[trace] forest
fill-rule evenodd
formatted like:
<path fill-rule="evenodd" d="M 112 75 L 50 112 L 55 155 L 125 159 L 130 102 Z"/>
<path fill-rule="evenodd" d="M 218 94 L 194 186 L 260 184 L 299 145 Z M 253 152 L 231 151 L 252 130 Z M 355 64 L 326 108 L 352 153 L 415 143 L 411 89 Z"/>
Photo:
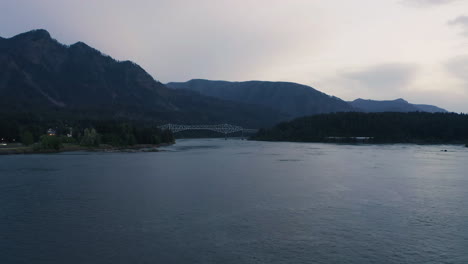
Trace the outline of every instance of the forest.
<path fill-rule="evenodd" d="M 59 149 L 62 143 L 66 143 L 75 144 L 83 146 L 94 147 L 104 144 L 117 147 L 126 146 L 130 146 L 138 144 L 151 144 L 155 145 L 163 143 L 170 143 L 174 142 L 174 136 L 169 130 L 160 130 L 154 122 L 131 121 L 122 119 L 118 120 L 74 119 L 70 119 L 66 121 L 54 119 L 42 119 L 33 114 L 25 113 L 16 113 L 18 114 L 2 115 L 0 118 L 0 141 L 7 143 L 21 143 L 27 146 L 36 143 L 40 143 L 41 147 L 47 149 Z"/>
<path fill-rule="evenodd" d="M 401 113 L 386 112 L 384 113 L 369 113 L 347 112 L 345 113 L 337 113 L 317 115 L 299 118 L 289 122 L 283 122 L 269 129 L 262 129 L 251 138 L 255 140 L 274 141 L 317 142 L 348 142 L 363 141 L 373 143 L 468 143 L 468 115 L 464 114 L 448 113 L 425 113 L 421 112 Z"/>

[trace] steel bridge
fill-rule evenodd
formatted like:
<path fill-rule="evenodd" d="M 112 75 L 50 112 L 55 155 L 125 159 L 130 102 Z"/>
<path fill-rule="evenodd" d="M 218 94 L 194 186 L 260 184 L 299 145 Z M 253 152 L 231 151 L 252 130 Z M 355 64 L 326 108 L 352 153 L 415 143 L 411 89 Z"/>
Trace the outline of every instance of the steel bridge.
<path fill-rule="evenodd" d="M 207 130 L 216 132 L 221 133 L 225 135 L 238 132 L 247 133 L 254 133 L 258 131 L 257 129 L 247 129 L 240 126 L 231 125 L 229 124 L 207 125 L 187 125 L 171 124 L 167 124 L 165 125 L 159 126 L 160 129 L 173 131 L 171 132 L 175 133 L 190 130 Z"/>

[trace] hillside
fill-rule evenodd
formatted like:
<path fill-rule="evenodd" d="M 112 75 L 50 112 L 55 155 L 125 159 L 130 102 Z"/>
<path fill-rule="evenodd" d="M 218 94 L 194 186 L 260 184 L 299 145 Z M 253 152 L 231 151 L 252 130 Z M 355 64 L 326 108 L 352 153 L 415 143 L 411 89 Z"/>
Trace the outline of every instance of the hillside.
<path fill-rule="evenodd" d="M 339 112 L 348 112 L 350 111 L 359 112 L 448 112 L 446 110 L 433 105 L 412 104 L 402 99 L 382 101 L 358 99 L 351 102 L 346 102 L 336 97 L 330 96 L 319 91 L 311 87 L 295 83 L 283 82 L 252 81 L 244 82 L 211 81 L 207 80 L 195 79 L 187 82 L 174 82 L 166 84 L 168 87 L 179 90 L 187 90 L 199 92 L 200 94 L 230 101 L 244 103 L 254 104 L 274 109 L 286 114 L 288 118 L 293 118 L 310 115 Z"/>
<path fill-rule="evenodd" d="M 376 101 L 359 99 L 349 103 L 304 85 L 286 82 L 270 82 L 260 81 L 238 82 L 195 80 L 183 83 L 170 83 L 165 85 L 157 81 L 141 67 L 131 61 L 118 61 L 81 42 L 68 46 L 60 43 L 44 30 L 33 30 L 8 39 L 0 38 L 0 112 L 4 119 L 19 120 L 18 115 L 25 114 L 35 120 L 82 120 L 86 119 L 101 120 L 105 119 L 151 121 L 158 123 L 230 123 L 252 128 L 269 127 L 278 122 L 298 117 L 317 114 L 354 111 L 373 112 L 413 112 L 417 111 L 442 112 L 446 110 L 428 105 L 413 105 L 401 99 L 393 101 Z"/>
<path fill-rule="evenodd" d="M 35 113 L 38 117 L 57 118 L 70 118 L 151 120 L 163 122 L 215 123 L 226 122 L 252 127 L 272 125 L 281 118 L 277 112 L 262 107 L 225 101 L 201 95 L 195 92 L 172 90 L 157 81 L 137 64 L 129 61 L 118 61 L 81 42 L 66 46 L 53 39 L 46 30 L 33 30 L 8 39 L 0 39 L 0 112 L 12 114 L 19 113 Z"/>
<path fill-rule="evenodd" d="M 357 99 L 348 103 L 352 106 L 358 111 L 367 112 L 427 112 L 433 113 L 438 112 L 447 112 L 446 110 L 435 106 L 429 105 L 424 105 L 412 104 L 401 98 L 394 100 L 389 100 L 381 101 L 373 100 Z"/>
<path fill-rule="evenodd" d="M 195 91 L 208 96 L 240 103 L 255 104 L 277 110 L 285 114 L 290 118 L 323 113 L 350 111 L 354 109 L 344 101 L 338 98 L 328 95 L 316 90 L 311 87 L 295 83 L 285 82 L 273 82 L 259 81 L 237 82 L 217 81 L 203 80 L 198 79 L 180 83 L 173 82 L 167 84 L 168 88 L 181 89 Z"/>
<path fill-rule="evenodd" d="M 325 114 L 299 118 L 289 122 L 281 123 L 271 129 L 261 130 L 253 138 L 257 140 L 276 141 L 321 142 L 342 142 L 355 141 L 355 138 L 366 138 L 366 141 L 374 143 L 463 143 L 468 142 L 468 115 L 449 113 L 424 113 L 420 112 L 402 113 L 391 112 L 381 113 L 368 113 L 350 112 L 346 113 Z"/>

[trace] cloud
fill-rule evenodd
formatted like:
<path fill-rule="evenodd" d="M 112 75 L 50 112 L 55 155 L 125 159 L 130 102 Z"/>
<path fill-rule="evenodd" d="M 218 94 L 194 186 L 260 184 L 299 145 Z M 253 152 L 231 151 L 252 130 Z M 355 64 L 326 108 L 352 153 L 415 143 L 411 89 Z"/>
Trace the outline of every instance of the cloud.
<path fill-rule="evenodd" d="M 463 31 L 462 30 L 462 35 L 468 37 L 468 16 L 460 16 L 452 20 L 447 23 L 451 26 L 456 26 L 461 27 Z"/>
<path fill-rule="evenodd" d="M 445 65 L 446 71 L 456 80 L 458 80 L 458 90 L 453 94 L 457 97 L 451 97 L 447 105 L 452 105 L 452 107 L 458 111 L 462 111 L 463 112 L 468 113 L 468 111 L 466 107 L 466 103 L 468 99 L 468 74 L 467 76 L 468 68 L 468 55 L 461 55 L 453 58 L 449 60 Z"/>
<path fill-rule="evenodd" d="M 460 1 L 458 0 L 402 0 L 401 3 L 412 6 L 419 7 L 424 7 L 449 4 Z"/>
<path fill-rule="evenodd" d="M 315 53 L 328 38 L 322 34 L 333 31 L 333 26 L 322 27 L 325 23 L 319 21 L 321 14 L 315 1 L 293 0 L 288 1 L 278 0 L 237 1 L 225 0 L 200 0 L 196 1 L 176 0 L 136 0 L 131 2 L 124 0 L 90 0 L 74 1 L 52 0 L 16 0 L 7 2 L 5 8 L 0 8 L 0 36 L 10 36 L 35 28 L 46 28 L 53 37 L 66 44 L 82 41 L 119 60 L 131 60 L 138 63 L 157 79 L 164 82 L 175 81 L 185 81 L 192 78 L 243 80 L 260 78 L 267 69 L 281 65 L 291 58 L 300 58 L 304 56 L 304 52 Z"/>
<path fill-rule="evenodd" d="M 132 60 L 139 64 L 157 79 L 163 82 L 188 80 L 193 78 L 220 79 L 237 81 L 252 80 L 290 81 L 310 84 L 327 93 L 352 99 L 358 96 L 381 99 L 405 97 L 412 91 L 414 102 L 425 102 L 427 90 L 462 91 L 465 82 L 449 73 L 444 62 L 458 54 L 465 54 L 463 44 L 455 34 L 463 29 L 462 19 L 456 19 L 458 10 L 468 10 L 468 0 L 388 0 L 384 1 L 366 0 L 353 1 L 333 0 L 326 1 L 294 0 L 257 0 L 253 1 L 211 0 L 188 1 L 184 0 L 88 0 L 74 1 L 52 0 L 0 0 L 0 36 L 8 37 L 37 28 L 46 28 L 60 43 L 69 44 L 81 41 L 119 60 Z M 389 62 L 414 62 L 421 67 L 405 64 L 383 64 Z M 453 26 L 446 25 L 449 19 L 454 19 Z M 457 108 L 448 104 L 440 105 L 452 109 Z M 468 111 L 468 103 L 459 110 Z M 438 102 L 438 96 L 434 96 L 434 102 Z"/>
<path fill-rule="evenodd" d="M 342 76 L 348 79 L 358 81 L 362 85 L 373 90 L 379 90 L 382 92 L 387 92 L 391 90 L 401 90 L 407 87 L 414 79 L 418 70 L 418 66 L 411 64 L 405 64 L 395 63 L 393 64 L 382 64 L 370 67 L 364 70 L 343 72 Z"/>
<path fill-rule="evenodd" d="M 446 67 L 447 71 L 455 77 L 463 81 L 468 85 L 468 55 L 464 55 L 453 58 L 446 63 Z"/>

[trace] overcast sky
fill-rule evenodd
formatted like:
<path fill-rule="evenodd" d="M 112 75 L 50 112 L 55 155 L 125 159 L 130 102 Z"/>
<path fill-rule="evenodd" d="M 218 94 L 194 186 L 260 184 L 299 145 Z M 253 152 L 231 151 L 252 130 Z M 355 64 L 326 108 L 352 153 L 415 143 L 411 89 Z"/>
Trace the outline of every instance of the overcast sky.
<path fill-rule="evenodd" d="M 67 45 L 82 41 L 117 59 L 135 61 L 161 82 L 182 81 L 197 78 L 238 81 L 254 80 L 289 81 L 310 85 L 319 90 L 346 100 L 352 100 L 359 97 L 378 100 L 404 98 L 414 103 L 434 104 L 455 112 L 468 112 L 468 0 L 183 0 L 0 0 L 0 36 L 9 37 L 32 29 L 43 28 L 49 31 L 54 38 Z"/>

